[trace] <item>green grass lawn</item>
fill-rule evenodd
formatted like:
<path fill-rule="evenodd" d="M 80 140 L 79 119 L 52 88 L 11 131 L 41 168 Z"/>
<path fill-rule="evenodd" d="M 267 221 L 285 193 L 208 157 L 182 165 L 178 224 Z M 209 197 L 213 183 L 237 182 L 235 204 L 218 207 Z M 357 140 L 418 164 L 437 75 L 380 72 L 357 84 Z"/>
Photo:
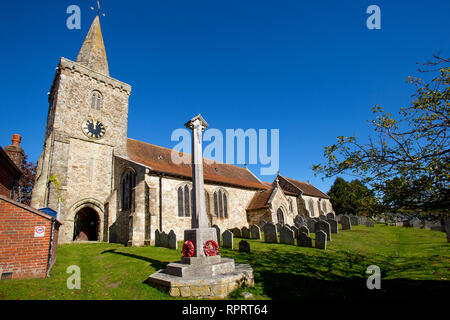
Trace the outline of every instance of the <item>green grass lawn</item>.
<path fill-rule="evenodd" d="M 279 244 L 267 244 L 260 241 L 249 240 L 252 252 L 249 254 L 237 252 L 239 239 L 235 239 L 235 250 L 220 249 L 222 256 L 234 258 L 237 263 L 248 263 L 253 267 L 255 276 L 255 288 L 243 288 L 237 290 L 230 295 L 230 299 L 242 299 L 241 292 L 246 291 L 252 293 L 255 299 L 349 298 L 393 298 L 442 297 L 449 293 L 450 285 L 450 247 L 444 233 L 426 230 L 398 227 L 390 227 L 377 223 L 375 228 L 359 226 L 332 236 L 332 241 L 327 243 L 327 251 Z M 50 278 L 43 279 L 10 280 L 0 281 L 0 299 L 176 299 L 144 283 L 147 277 L 170 262 L 180 260 L 180 250 L 151 247 L 126 247 L 117 244 L 96 243 L 92 244 L 75 244 L 63 245 L 58 248 L 57 262 L 52 270 Z M 381 290 L 368 290 L 366 286 L 366 268 L 371 265 L 378 265 L 382 270 Z M 66 280 L 71 275 L 66 273 L 67 267 L 77 264 L 81 269 L 81 290 L 69 290 L 66 285 Z"/>

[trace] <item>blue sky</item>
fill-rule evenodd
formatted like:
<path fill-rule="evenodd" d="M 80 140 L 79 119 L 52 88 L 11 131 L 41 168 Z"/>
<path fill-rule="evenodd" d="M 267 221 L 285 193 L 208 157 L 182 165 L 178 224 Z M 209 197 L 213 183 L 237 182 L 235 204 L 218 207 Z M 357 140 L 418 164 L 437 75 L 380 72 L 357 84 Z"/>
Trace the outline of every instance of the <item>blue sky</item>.
<path fill-rule="evenodd" d="M 101 21 L 111 76 L 133 86 L 130 100 L 128 137 L 172 148 L 176 143 L 170 141 L 171 132 L 200 112 L 211 126 L 224 132 L 228 128 L 280 129 L 280 170 L 282 175 L 308 181 L 326 193 L 334 180 L 314 176 L 311 166 L 323 161 L 323 147 L 332 144 L 339 135 L 356 135 L 364 140 L 370 132 L 367 120 L 372 117 L 370 110 L 376 103 L 393 112 L 408 104 L 413 88 L 404 81 L 408 75 L 417 75 L 417 62 L 429 61 L 435 52 L 450 57 L 450 1 L 349 1 L 248 0 L 210 1 L 199 0 L 121 1 L 106 0 L 101 2 L 106 15 Z M 23 138 L 22 146 L 32 161 L 36 161 L 42 150 L 48 106 L 47 97 L 60 56 L 74 61 L 95 14 L 89 8 L 96 2 L 87 0 L 41 1 L 2 2 L 0 16 L 2 48 L 0 52 L 1 76 L 1 109 L 0 146 L 9 145 L 12 133 L 20 133 Z M 69 30 L 66 26 L 66 7 L 74 4 L 80 6 L 82 17 L 81 30 Z M 373 3 L 381 8 L 381 30 L 366 29 L 366 8 Z M 275 176 L 259 176 L 259 165 L 249 167 L 264 181 L 272 181 Z"/>

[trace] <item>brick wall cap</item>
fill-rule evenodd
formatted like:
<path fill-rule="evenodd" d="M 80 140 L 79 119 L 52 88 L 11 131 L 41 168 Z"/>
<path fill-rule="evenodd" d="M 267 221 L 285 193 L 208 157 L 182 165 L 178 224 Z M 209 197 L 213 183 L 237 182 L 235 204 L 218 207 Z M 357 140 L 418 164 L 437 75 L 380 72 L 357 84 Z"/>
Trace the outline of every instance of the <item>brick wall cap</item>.
<path fill-rule="evenodd" d="M 0 194 L 0 199 L 13 205 L 21 208 L 30 212 L 31 213 L 38 215 L 46 219 L 51 221 L 54 220 L 57 224 L 61 225 L 62 223 L 53 217 L 42 212 L 36 209 L 24 204 L 13 200 Z"/>

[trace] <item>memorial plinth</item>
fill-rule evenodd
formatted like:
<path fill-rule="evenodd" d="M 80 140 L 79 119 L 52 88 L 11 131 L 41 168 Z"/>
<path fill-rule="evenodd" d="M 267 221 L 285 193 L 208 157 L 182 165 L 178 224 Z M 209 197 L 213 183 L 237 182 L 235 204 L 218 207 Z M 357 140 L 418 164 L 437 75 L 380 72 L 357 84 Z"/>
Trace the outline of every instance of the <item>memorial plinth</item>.
<path fill-rule="evenodd" d="M 253 269 L 247 264 L 235 264 L 233 259 L 220 257 L 220 255 L 212 255 L 204 249 L 205 244 L 211 240 L 217 242 L 217 236 L 216 229 L 210 227 L 205 206 L 202 149 L 202 132 L 208 125 L 199 114 L 184 125 L 192 131 L 192 176 L 193 192 L 191 229 L 184 230 L 184 241 L 191 241 L 195 250 L 190 257 L 183 256 L 180 261 L 169 263 L 166 268 L 151 275 L 148 279 L 148 284 L 168 292 L 172 296 L 178 296 L 187 297 L 191 296 L 200 297 L 225 297 L 232 291 L 241 286 L 254 287 Z"/>

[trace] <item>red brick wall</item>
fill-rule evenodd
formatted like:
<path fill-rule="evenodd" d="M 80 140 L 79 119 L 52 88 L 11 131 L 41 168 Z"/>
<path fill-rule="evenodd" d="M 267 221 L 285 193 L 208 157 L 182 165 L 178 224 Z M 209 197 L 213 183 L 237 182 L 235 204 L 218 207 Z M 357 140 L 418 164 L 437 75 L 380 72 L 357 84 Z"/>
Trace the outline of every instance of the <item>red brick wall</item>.
<path fill-rule="evenodd" d="M 0 200 L 0 265 L 1 273 L 13 272 L 12 279 L 42 277 L 46 276 L 51 230 L 51 221 L 20 207 L 1 199 Z M 35 226 L 45 226 L 45 236 L 41 238 L 34 238 Z M 56 248 L 57 242 L 54 242 Z"/>

